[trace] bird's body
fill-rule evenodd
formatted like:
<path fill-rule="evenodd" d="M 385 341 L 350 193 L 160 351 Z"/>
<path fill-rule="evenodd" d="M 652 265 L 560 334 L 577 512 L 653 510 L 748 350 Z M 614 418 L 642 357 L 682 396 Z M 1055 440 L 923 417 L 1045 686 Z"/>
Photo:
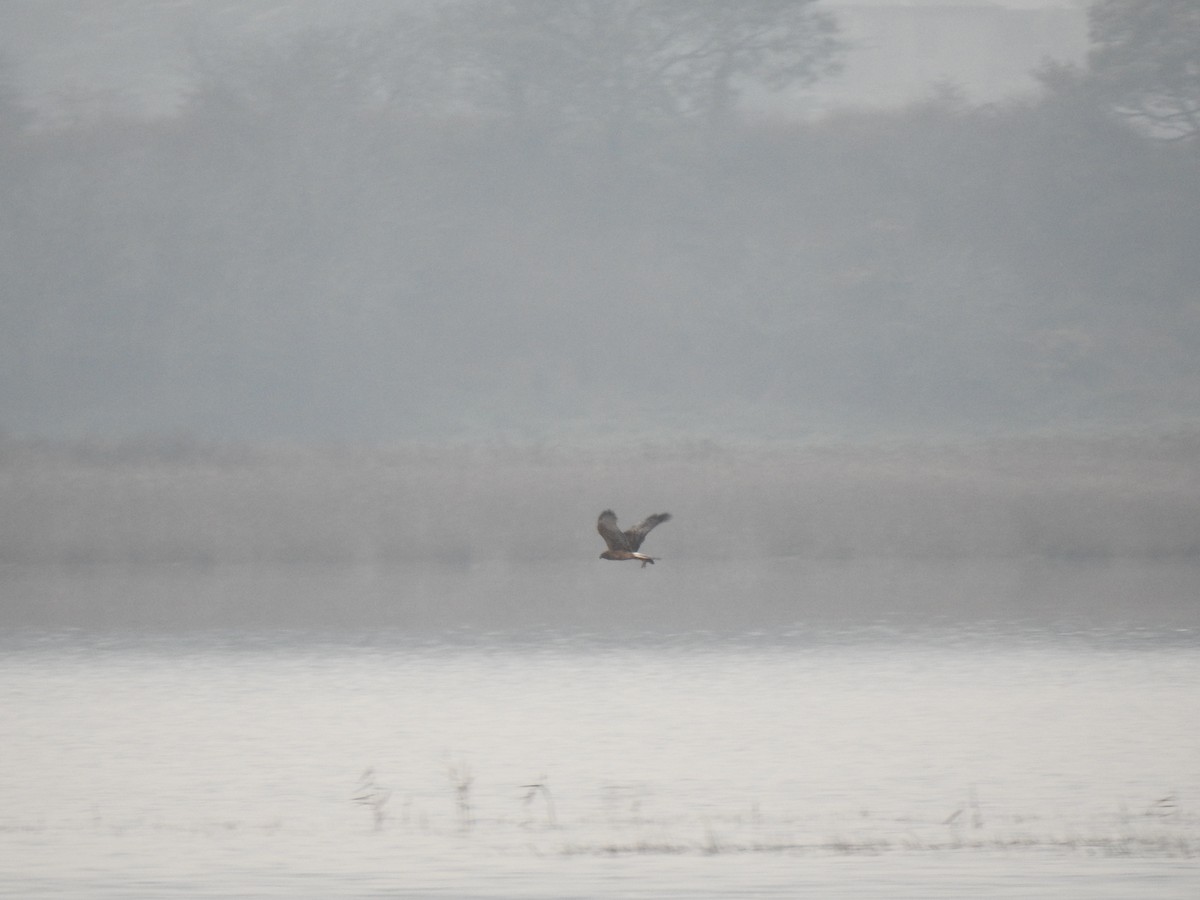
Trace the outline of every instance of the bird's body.
<path fill-rule="evenodd" d="M 627 531 L 620 531 L 615 513 L 611 510 L 606 510 L 599 515 L 596 528 L 607 544 L 608 550 L 601 554 L 600 559 L 620 561 L 633 559 L 640 560 L 643 568 L 648 564 L 653 564 L 655 559 L 638 551 L 647 534 L 660 523 L 670 520 L 671 516 L 668 512 L 652 515 Z"/>

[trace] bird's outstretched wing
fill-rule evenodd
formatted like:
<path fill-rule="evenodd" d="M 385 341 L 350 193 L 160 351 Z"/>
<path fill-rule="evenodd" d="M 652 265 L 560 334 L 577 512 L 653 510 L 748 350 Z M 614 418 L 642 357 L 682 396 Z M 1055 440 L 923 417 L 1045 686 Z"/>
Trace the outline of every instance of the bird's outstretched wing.
<path fill-rule="evenodd" d="M 628 544 L 626 535 L 619 530 L 615 513 L 611 510 L 605 510 L 600 515 L 597 522 L 597 530 L 611 551 L 627 551 L 637 549 Z"/>
<path fill-rule="evenodd" d="M 623 533 L 629 550 L 637 551 L 648 533 L 660 523 L 668 521 L 671 517 L 670 513 L 660 513 L 648 517 L 640 523 Z M 615 527 L 615 516 L 612 523 Z"/>

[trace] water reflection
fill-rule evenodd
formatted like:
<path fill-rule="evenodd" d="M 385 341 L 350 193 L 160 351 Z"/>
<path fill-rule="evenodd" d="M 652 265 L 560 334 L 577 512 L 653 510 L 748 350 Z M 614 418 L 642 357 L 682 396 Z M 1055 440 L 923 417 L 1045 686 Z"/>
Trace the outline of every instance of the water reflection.
<path fill-rule="evenodd" d="M 606 635 L 452 633 L 438 638 L 399 631 L 214 633 L 165 636 L 27 633 L 7 636 L 1 660 L 0 850 L 7 861 L 0 888 L 19 896 L 479 896 L 792 896 L 806 884 L 827 896 L 878 896 L 920 896 L 927 877 L 966 879 L 981 896 L 1011 896 L 1015 864 L 1020 888 L 1048 896 L 1103 896 L 1112 873 L 1105 860 L 1121 859 L 1126 894 L 1166 896 L 1200 853 L 1200 824 L 1189 799 L 1200 795 L 1199 662 L 1194 634 L 1175 630 L 1040 630 L 1027 626 L 974 625 L 968 628 L 812 627 L 737 636 L 643 634 L 633 641 Z M 1048 881 L 1047 858 L 1073 878 Z M 853 880 L 836 860 L 854 861 Z"/>
<path fill-rule="evenodd" d="M 827 560 L 775 559 L 728 563 L 661 564 L 652 571 L 630 573 L 592 560 L 517 564 L 489 561 L 466 569 L 437 564 L 373 567 L 304 566 L 191 568 L 186 566 L 53 568 L 11 566 L 0 568 L 0 621 L 9 628 L 182 633 L 196 630 L 329 632 L 398 631 L 441 639 L 447 634 L 532 633 L 540 640 L 556 634 L 605 634 L 624 640 L 643 634 L 708 633 L 730 636 L 874 626 L 903 631 L 917 627 L 993 623 L 1057 630 L 1200 629 L 1200 564 L 1193 561 L 1107 560 L 1086 562 L 1055 560 Z"/>

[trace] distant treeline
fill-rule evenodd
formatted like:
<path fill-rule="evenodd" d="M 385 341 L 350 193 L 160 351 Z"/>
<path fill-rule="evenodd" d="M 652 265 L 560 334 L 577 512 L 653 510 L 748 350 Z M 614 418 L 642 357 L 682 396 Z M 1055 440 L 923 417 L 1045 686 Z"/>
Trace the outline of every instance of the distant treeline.
<path fill-rule="evenodd" d="M 190 441 L 60 445 L 6 441 L 0 459 L 0 562 L 7 564 L 182 564 L 201 567 L 232 564 L 385 565 L 427 561 L 462 567 L 483 563 L 596 557 L 603 548 L 593 526 L 599 510 L 612 505 L 628 526 L 650 512 L 672 511 L 676 518 L 653 533 L 653 551 L 673 560 L 771 558 L 1193 558 L 1200 554 L 1200 433 L 1188 432 L 1153 438 L 1035 438 L 966 444 L 739 448 L 702 443 L 625 449 L 400 446 L 380 449 L 298 449 L 198 444 Z"/>
<path fill-rule="evenodd" d="M 194 90 L 175 117 L 138 122 L 92 113 L 54 127 L 25 128 L 12 96 L 0 111 L 0 426 L 15 434 L 126 434 L 162 430 L 257 438 L 396 440 L 507 434 L 523 437 L 620 431 L 796 436 L 900 428 L 1002 429 L 1067 423 L 1184 421 L 1200 415 L 1200 252 L 1200 179 L 1194 150 L 1138 134 L 1060 72 L 1042 95 L 977 108 L 947 92 L 903 111 L 845 111 L 816 121 L 745 119 L 715 76 L 622 86 L 610 78 L 641 46 L 572 42 L 598 55 L 562 60 L 518 39 L 557 27 L 536 19 L 596 4 L 455 4 L 459 14 L 507 9 L 535 19 L 439 30 L 401 16 L 371 33 L 316 31 L 253 47 L 209 46 L 194 59 Z M 821 74 L 837 57 L 825 18 L 795 25 L 815 43 L 790 76 L 793 87 Z M 751 4 L 660 4 L 679 13 L 724 16 Z"/>

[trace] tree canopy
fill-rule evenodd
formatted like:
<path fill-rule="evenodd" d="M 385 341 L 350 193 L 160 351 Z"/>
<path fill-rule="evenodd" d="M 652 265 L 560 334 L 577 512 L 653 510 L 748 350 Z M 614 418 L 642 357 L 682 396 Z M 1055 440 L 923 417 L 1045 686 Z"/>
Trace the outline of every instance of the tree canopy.
<path fill-rule="evenodd" d="M 690 118 L 716 124 L 727 119 L 741 89 L 749 82 L 776 89 L 807 83 L 836 69 L 841 49 L 833 17 L 814 10 L 814 0 L 672 0 L 476 0 L 449 6 L 447 13 L 459 61 L 475 88 L 474 103 L 510 118 L 521 127 L 552 131 L 581 131 L 599 134 L 617 150 L 631 132 Z"/>
<path fill-rule="evenodd" d="M 1089 9 L 1090 36 L 1093 48 L 1089 56 L 1089 70 L 1103 98 L 1120 112 L 1144 122 L 1159 136 L 1190 140 L 1200 138 L 1200 4 L 1194 0 L 1097 0 Z"/>
<path fill-rule="evenodd" d="M 652 428 L 796 436 L 825 428 L 986 427 L 1200 415 L 1199 185 L 1191 152 L 1147 139 L 1081 89 L 976 108 L 949 95 L 908 109 L 843 111 L 816 121 L 723 117 L 721 106 L 751 77 L 784 85 L 813 76 L 832 58 L 779 44 L 769 14 L 810 12 L 808 3 L 490 2 L 478 10 L 499 22 L 442 20 L 459 0 L 365 35 L 338 29 L 274 34 L 261 46 L 231 43 L 197 65 L 196 94 L 175 116 L 143 121 L 100 116 L 28 131 L 9 141 L 0 186 L 8 215 L 0 229 L 0 429 L 29 433 L 187 429 L 211 435 L 376 438 Z M 599 165 L 617 139 L 620 165 Z"/>

